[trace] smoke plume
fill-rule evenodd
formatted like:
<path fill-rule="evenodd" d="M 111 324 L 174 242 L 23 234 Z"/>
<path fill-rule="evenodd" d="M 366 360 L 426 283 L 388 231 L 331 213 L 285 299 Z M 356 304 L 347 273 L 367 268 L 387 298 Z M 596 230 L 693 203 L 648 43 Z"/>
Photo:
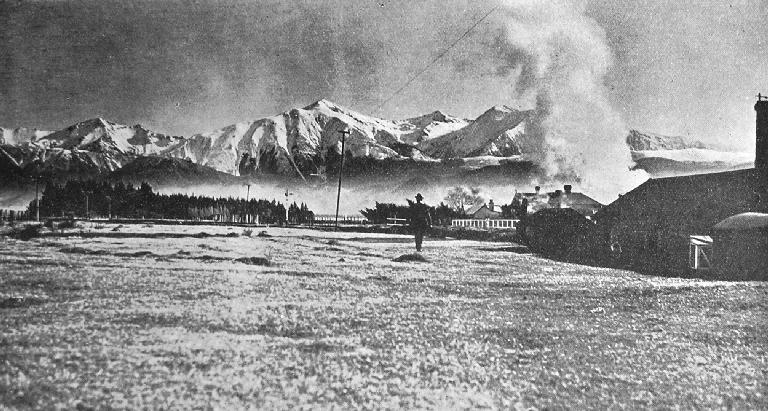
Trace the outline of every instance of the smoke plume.
<path fill-rule="evenodd" d="M 535 106 L 534 134 L 539 145 L 540 153 L 538 160 L 552 180 L 577 182 L 586 190 L 605 200 L 638 184 L 645 177 L 639 173 L 630 172 L 631 158 L 624 142 L 627 130 L 620 116 L 610 105 L 604 79 L 612 63 L 612 55 L 603 31 L 593 19 L 585 15 L 586 1 L 576 0 L 506 0 L 501 3 L 500 10 L 504 14 L 506 54 L 513 60 L 509 62 L 519 74 L 516 85 L 517 99 Z"/>

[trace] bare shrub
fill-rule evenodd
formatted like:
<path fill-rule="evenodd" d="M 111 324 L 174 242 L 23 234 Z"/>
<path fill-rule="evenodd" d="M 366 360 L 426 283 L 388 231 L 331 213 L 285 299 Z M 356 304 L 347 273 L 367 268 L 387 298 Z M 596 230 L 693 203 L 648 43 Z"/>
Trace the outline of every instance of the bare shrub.
<path fill-rule="evenodd" d="M 270 262 L 267 258 L 263 257 L 241 257 L 234 260 L 238 262 L 250 265 L 269 266 Z"/>
<path fill-rule="evenodd" d="M 392 260 L 395 262 L 428 262 L 428 260 L 420 254 L 416 253 L 413 253 L 409 254 L 404 254 Z"/>
<path fill-rule="evenodd" d="M 12 229 L 5 234 L 8 236 L 20 240 L 27 241 L 33 238 L 39 237 L 43 225 L 33 224 L 28 225 L 18 226 L 12 226 Z"/>
<path fill-rule="evenodd" d="M 89 249 L 81 247 L 73 246 L 75 247 L 70 247 L 60 248 L 59 252 L 70 254 L 96 255 L 107 255 L 108 252 L 104 250 L 97 250 Z"/>
<path fill-rule="evenodd" d="M 68 219 L 62 221 L 58 223 L 57 228 L 61 230 L 68 229 L 73 229 L 78 227 L 77 223 L 72 219 Z"/>
<path fill-rule="evenodd" d="M 116 253 L 113 255 L 120 257 L 152 257 L 152 256 L 156 257 L 159 256 L 153 253 L 154 252 L 146 251 L 139 251 L 135 252 L 128 252 Z"/>
<path fill-rule="evenodd" d="M 253 233 L 253 230 L 251 229 L 244 229 L 242 233 L 243 236 L 247 237 L 251 237 Z"/>
<path fill-rule="evenodd" d="M 7 297 L 9 298 L 0 299 L 0 309 L 19 308 L 27 308 L 31 306 L 45 303 L 44 299 L 33 297 Z"/>

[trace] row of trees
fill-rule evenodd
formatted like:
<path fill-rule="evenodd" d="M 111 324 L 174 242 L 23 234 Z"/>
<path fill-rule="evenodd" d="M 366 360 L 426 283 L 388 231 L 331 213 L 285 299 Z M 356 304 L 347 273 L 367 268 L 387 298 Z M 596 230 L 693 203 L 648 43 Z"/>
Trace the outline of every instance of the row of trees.
<path fill-rule="evenodd" d="M 203 219 L 215 219 L 229 221 L 248 215 L 259 216 L 260 223 L 281 224 L 285 222 L 286 212 L 285 206 L 275 200 L 253 199 L 247 201 L 239 198 L 218 198 L 180 194 L 156 194 L 149 185 L 143 182 L 138 188 L 130 184 L 71 180 L 62 185 L 49 184 L 45 187 L 40 202 L 40 217 L 100 217 L 123 218 L 174 219 L 198 220 Z M 288 209 L 288 218 L 291 223 L 305 223 L 313 220 L 314 214 L 304 203 L 299 205 L 294 202 Z M 28 208 L 31 216 L 36 214 L 36 203 L 33 199 Z"/>

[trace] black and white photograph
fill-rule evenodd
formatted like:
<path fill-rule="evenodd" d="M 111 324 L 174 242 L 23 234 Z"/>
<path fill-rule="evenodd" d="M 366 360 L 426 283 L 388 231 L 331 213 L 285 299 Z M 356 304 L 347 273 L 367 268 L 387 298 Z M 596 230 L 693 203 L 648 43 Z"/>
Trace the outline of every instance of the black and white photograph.
<path fill-rule="evenodd" d="M 505 410 L 768 409 L 768 0 L 0 0 L 0 410 L 478 409 Z"/>

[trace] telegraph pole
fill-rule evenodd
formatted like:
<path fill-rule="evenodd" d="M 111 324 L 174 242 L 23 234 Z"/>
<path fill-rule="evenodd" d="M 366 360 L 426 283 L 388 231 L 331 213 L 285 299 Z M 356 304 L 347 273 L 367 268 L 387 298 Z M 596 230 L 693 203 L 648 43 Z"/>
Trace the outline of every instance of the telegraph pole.
<path fill-rule="evenodd" d="M 245 209 L 245 215 L 246 223 L 250 223 L 250 217 L 248 204 L 249 200 L 249 196 L 250 186 L 252 184 L 246 184 L 247 190 L 246 200 Z"/>
<path fill-rule="evenodd" d="M 288 203 L 289 199 L 289 195 L 293 195 L 295 193 L 290 193 L 287 188 L 285 194 L 286 199 L 285 208 L 285 215 L 286 227 L 288 226 L 289 218 L 289 205 Z"/>
<path fill-rule="evenodd" d="M 344 162 L 345 152 L 345 138 L 350 132 L 349 128 L 345 128 L 339 132 L 341 133 L 342 137 L 341 160 L 339 174 L 339 180 L 337 194 L 336 210 L 335 219 L 335 230 L 338 230 L 338 221 L 340 198 L 340 192 L 342 184 L 342 179 Z"/>
<path fill-rule="evenodd" d="M 40 209 L 39 186 L 39 182 L 41 175 L 41 171 L 42 167 L 40 158 L 36 158 L 34 161 L 35 185 L 35 192 L 36 214 L 36 221 L 39 222 L 40 220 Z"/>
<path fill-rule="evenodd" d="M 39 222 L 40 220 L 40 210 L 39 191 L 39 175 L 35 177 L 35 186 L 36 192 L 35 190 L 36 211 L 36 221 Z"/>

